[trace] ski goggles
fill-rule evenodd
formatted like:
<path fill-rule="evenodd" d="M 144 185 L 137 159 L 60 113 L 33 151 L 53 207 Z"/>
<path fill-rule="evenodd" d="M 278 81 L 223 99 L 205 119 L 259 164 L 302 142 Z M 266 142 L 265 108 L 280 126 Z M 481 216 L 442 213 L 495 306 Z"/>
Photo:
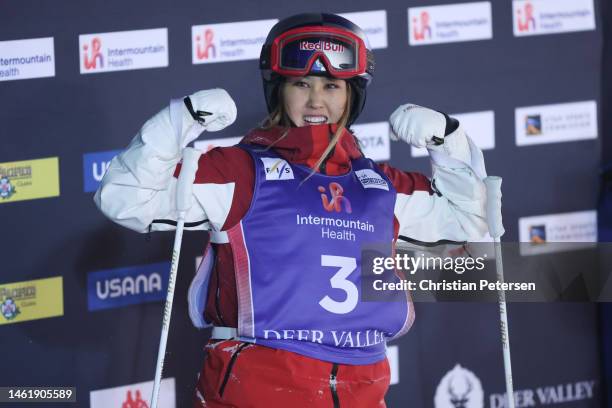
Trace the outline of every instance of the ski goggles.
<path fill-rule="evenodd" d="M 373 57 L 360 37 L 345 30 L 329 27 L 302 27 L 285 32 L 275 39 L 271 45 L 270 54 L 270 67 L 272 71 L 285 76 L 306 76 L 313 73 L 327 73 L 336 78 L 346 79 L 361 75 L 373 70 Z"/>

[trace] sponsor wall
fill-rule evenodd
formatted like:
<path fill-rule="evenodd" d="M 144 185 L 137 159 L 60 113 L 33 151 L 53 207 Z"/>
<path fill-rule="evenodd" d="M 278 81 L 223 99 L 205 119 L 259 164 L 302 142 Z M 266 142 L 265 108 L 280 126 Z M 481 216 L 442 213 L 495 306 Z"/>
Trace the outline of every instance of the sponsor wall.
<path fill-rule="evenodd" d="M 275 0 L 260 5 L 239 0 L 230 9 L 189 2 L 178 9 L 160 1 L 128 3 L 113 1 L 94 7 L 71 3 L 59 14 L 56 4 L 11 3 L 3 6 L 9 18 L 0 27 L 0 86 L 5 103 L 0 111 L 3 144 L 0 150 L 0 201 L 3 219 L 0 335 L 6 351 L 0 385 L 77 386 L 78 407 L 145 407 L 152 387 L 173 233 L 139 234 L 109 223 L 96 209 L 91 198 L 112 157 L 125 146 L 148 118 L 168 104 L 170 99 L 215 86 L 227 89 L 238 103 L 238 122 L 220 133 L 204 134 L 195 146 L 203 150 L 233 144 L 266 115 L 257 65 L 258 51 L 270 27 L 281 17 L 311 9 Z M 597 240 L 596 183 L 601 154 L 601 68 L 602 20 L 599 0 L 515 0 L 511 2 L 395 1 L 372 2 L 339 0 L 315 5 L 319 10 L 343 14 L 365 28 L 378 63 L 365 110 L 353 129 L 368 157 L 409 170 L 430 173 L 426 152 L 390 140 L 387 117 L 399 104 L 413 102 L 455 115 L 484 152 L 489 173 L 503 177 L 505 239 L 509 241 L 559 241 L 576 243 L 576 250 Z M 503 407 L 504 380 L 497 310 L 495 304 L 416 304 L 416 326 L 388 350 L 392 376 L 387 406 Z M 517 406 L 601 406 L 608 379 L 601 377 L 597 307 L 592 304 L 510 304 L 509 319 Z M 189 406 L 209 333 L 192 328 L 188 317 L 186 295 L 195 259 L 206 241 L 206 234 L 190 232 L 185 236 L 161 392 L 161 407 Z M 520 255 L 538 257 L 537 249 Z"/>

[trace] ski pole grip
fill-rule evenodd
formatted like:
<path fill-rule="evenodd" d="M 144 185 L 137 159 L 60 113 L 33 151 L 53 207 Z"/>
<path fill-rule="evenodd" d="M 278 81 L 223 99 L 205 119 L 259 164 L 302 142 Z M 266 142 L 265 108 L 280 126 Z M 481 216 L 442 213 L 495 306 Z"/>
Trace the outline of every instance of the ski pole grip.
<path fill-rule="evenodd" d="M 198 168 L 198 162 L 202 152 L 194 148 L 188 147 L 183 150 L 182 161 L 180 173 L 178 178 L 176 202 L 177 212 L 185 214 L 191 206 L 192 185 L 195 179 L 195 175 Z"/>
<path fill-rule="evenodd" d="M 483 180 L 486 187 L 487 193 L 486 215 L 490 235 L 494 238 L 499 238 L 504 234 L 505 230 L 502 223 L 501 204 L 501 188 L 502 178 L 495 176 L 488 176 Z"/>

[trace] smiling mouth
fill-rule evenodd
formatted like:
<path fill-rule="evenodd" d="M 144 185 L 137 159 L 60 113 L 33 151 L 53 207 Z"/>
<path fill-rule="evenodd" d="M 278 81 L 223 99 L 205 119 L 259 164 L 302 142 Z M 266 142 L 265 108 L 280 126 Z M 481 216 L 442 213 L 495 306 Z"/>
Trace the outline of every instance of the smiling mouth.
<path fill-rule="evenodd" d="M 304 116 L 303 119 L 305 123 L 310 124 L 320 124 L 325 123 L 329 120 L 326 116 L 320 115 L 314 115 L 310 116 Z"/>

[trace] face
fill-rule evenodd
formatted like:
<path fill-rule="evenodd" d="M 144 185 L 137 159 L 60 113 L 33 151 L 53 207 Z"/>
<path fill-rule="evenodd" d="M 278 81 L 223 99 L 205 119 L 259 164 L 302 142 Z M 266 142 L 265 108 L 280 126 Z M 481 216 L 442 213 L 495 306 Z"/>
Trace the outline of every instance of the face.
<path fill-rule="evenodd" d="M 326 123 L 330 124 L 338 122 L 343 115 L 347 101 L 347 85 L 345 80 L 331 78 L 318 76 L 308 76 L 304 77 L 288 77 L 283 85 L 282 89 L 285 108 L 288 116 L 297 127 Z"/>

